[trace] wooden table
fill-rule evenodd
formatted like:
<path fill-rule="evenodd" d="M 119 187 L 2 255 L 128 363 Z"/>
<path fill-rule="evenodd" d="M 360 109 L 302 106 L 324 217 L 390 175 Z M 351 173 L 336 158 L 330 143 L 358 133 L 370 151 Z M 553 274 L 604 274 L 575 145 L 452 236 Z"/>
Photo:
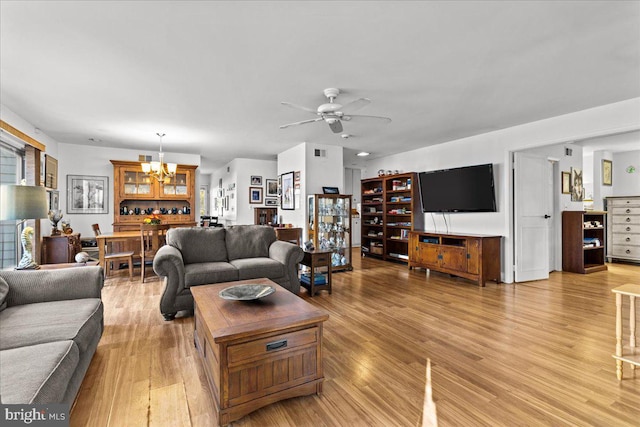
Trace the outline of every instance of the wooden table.
<path fill-rule="evenodd" d="M 99 257 L 99 265 L 104 265 L 105 248 L 108 243 L 119 242 L 135 241 L 140 242 L 141 237 L 141 233 L 138 229 L 137 231 L 125 231 L 102 234 L 95 237 L 97 242 Z"/>
<path fill-rule="evenodd" d="M 310 267 L 310 284 L 305 284 L 301 279 L 300 284 L 308 291 L 310 296 L 313 297 L 318 290 L 328 290 L 330 295 L 332 291 L 332 259 L 331 259 L 333 251 L 316 250 L 310 251 L 304 250 L 304 256 L 300 264 Z M 326 266 L 327 272 L 325 276 L 327 282 L 323 284 L 315 284 L 315 272 L 316 268 L 322 268 Z"/>
<path fill-rule="evenodd" d="M 249 280 L 191 287 L 195 308 L 195 322 L 194 341 L 214 398 L 214 404 L 220 426 L 226 425 L 261 407 L 284 399 L 312 394 L 321 394 L 324 377 L 322 363 L 322 340 L 323 322 L 328 319 L 328 314 L 323 310 L 313 306 L 289 291 L 267 279 Z M 249 283 L 273 286 L 276 292 L 257 301 L 233 301 L 222 299 L 219 295 L 220 291 L 230 286 Z"/>
<path fill-rule="evenodd" d="M 616 294 L 616 350 L 613 356 L 616 360 L 616 373 L 618 380 L 622 380 L 623 374 L 623 362 L 629 363 L 634 371 L 636 366 L 640 366 L 640 347 L 636 347 L 636 324 L 635 303 L 636 297 L 640 298 L 640 285 L 634 284 L 625 284 L 611 290 Z M 630 310 L 629 315 L 629 347 L 623 346 L 623 332 L 622 299 L 624 295 L 628 296 L 630 301 L 629 306 Z"/>

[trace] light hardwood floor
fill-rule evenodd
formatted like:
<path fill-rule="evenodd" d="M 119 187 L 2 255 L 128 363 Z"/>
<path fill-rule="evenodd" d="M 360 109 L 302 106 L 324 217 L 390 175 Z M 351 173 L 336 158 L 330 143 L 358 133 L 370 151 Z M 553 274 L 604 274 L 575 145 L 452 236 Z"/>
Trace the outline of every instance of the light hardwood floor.
<path fill-rule="evenodd" d="M 609 271 L 590 274 L 552 273 L 549 280 L 517 284 L 488 283 L 484 289 L 469 281 L 434 272 L 427 276 L 424 270 L 410 271 L 403 265 L 361 258 L 354 252 L 354 271 L 334 274 L 333 295 L 323 292 L 311 299 L 303 289 L 300 296 L 330 312 L 324 331 L 324 386 L 322 395 L 291 399 L 265 407 L 237 421 L 234 426 L 418 426 L 423 405 L 426 358 L 431 358 L 433 390 L 440 426 L 587 426 L 640 426 L 640 372 L 633 373 L 627 364 L 623 381 L 617 382 L 615 371 L 615 299 L 610 289 L 623 283 L 640 283 L 640 266 L 609 264 Z M 105 307 L 105 331 L 71 414 L 71 426 L 210 426 L 216 423 L 208 387 L 193 346 L 193 316 L 165 323 L 158 309 L 162 285 L 155 276 L 146 283 L 128 280 L 125 270 L 106 280 L 103 296 Z M 623 311 L 628 320 L 628 304 Z"/>

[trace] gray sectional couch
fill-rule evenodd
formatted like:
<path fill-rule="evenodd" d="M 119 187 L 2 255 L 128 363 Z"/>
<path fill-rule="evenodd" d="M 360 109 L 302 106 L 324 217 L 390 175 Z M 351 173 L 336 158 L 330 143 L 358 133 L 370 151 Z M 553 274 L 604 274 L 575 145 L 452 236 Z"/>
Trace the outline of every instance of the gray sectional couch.
<path fill-rule="evenodd" d="M 0 271 L 0 398 L 3 404 L 38 404 L 61 403 L 72 405 L 103 332 L 103 305 L 101 299 L 103 280 L 102 267 L 76 267 L 56 270 Z"/>
<path fill-rule="evenodd" d="M 167 233 L 166 245 L 160 248 L 154 258 L 153 267 L 157 275 L 164 279 L 165 288 L 160 303 L 160 310 L 166 320 L 172 320 L 178 311 L 185 310 L 194 311 L 193 299 L 190 288 L 199 285 L 267 277 L 295 294 L 300 290 L 296 267 L 303 257 L 303 249 L 293 244 L 277 240 L 274 229 L 268 226 L 252 225 L 238 225 L 225 228 L 196 227 L 190 228 L 172 228 Z"/>

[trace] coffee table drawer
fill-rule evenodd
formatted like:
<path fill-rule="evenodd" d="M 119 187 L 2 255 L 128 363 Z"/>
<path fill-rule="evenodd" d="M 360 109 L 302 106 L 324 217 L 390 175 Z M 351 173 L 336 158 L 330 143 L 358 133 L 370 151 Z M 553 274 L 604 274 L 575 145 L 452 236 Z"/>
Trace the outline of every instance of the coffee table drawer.
<path fill-rule="evenodd" d="M 258 359 L 268 355 L 318 342 L 318 328 L 315 327 L 306 329 L 274 336 L 244 343 L 235 345 L 229 345 L 227 352 L 229 364 L 230 365 L 252 359 Z"/>

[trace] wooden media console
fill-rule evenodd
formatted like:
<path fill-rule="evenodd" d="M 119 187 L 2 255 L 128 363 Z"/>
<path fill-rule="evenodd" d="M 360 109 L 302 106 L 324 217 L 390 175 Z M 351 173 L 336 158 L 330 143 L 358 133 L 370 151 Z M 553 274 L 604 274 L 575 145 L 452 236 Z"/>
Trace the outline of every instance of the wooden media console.
<path fill-rule="evenodd" d="M 419 267 L 458 276 L 477 281 L 479 286 L 484 286 L 487 280 L 492 280 L 500 283 L 501 271 L 500 260 L 501 254 L 500 250 L 501 236 L 485 235 L 440 233 L 421 231 L 410 231 L 409 236 L 409 268 Z"/>

